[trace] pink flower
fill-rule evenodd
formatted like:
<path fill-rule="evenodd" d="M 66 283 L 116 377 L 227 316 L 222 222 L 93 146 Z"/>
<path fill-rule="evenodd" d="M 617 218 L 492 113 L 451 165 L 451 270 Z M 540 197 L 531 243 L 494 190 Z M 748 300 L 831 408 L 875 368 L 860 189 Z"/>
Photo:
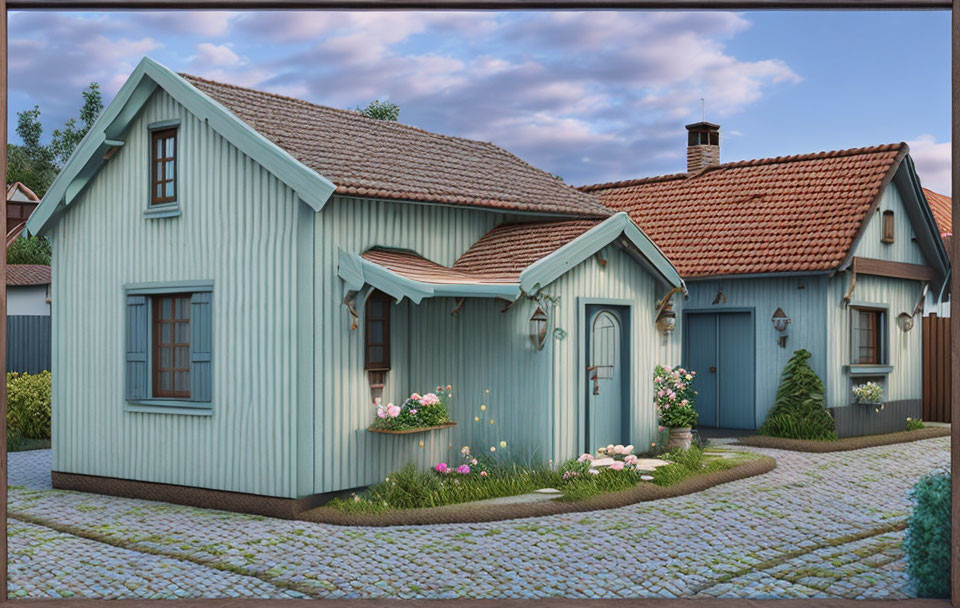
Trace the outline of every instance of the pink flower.
<path fill-rule="evenodd" d="M 378 406 L 377 411 L 377 416 L 382 419 L 386 417 L 386 414 L 383 407 Z"/>
<path fill-rule="evenodd" d="M 655 383 L 659 383 L 663 381 L 662 377 L 658 376 L 654 378 L 654 380 Z"/>
<path fill-rule="evenodd" d="M 593 461 L 594 457 L 589 453 L 584 453 L 579 457 L 577 458 L 578 462 Z"/>
<path fill-rule="evenodd" d="M 666 393 L 667 392 L 662 389 L 658 391 L 657 396 L 659 397 L 663 397 Z"/>
<path fill-rule="evenodd" d="M 421 405 L 426 406 L 431 406 L 439 403 L 439 399 L 436 394 L 432 393 L 428 393 L 420 398 Z"/>
<path fill-rule="evenodd" d="M 392 403 L 387 405 L 386 411 L 387 415 L 392 418 L 396 418 L 401 412 L 401 407 L 397 406 Z"/>
<path fill-rule="evenodd" d="M 623 461 L 614 461 L 609 467 L 611 470 L 618 471 L 623 469 L 625 464 Z"/>
<path fill-rule="evenodd" d="M 489 474 L 485 471 L 481 471 L 480 473 L 481 477 L 487 477 L 488 475 Z"/>
<path fill-rule="evenodd" d="M 464 464 L 462 465 L 461 465 L 456 468 L 456 472 L 460 474 L 467 475 L 470 473 L 470 468 L 468 465 Z"/>
<path fill-rule="evenodd" d="M 415 392 L 416 393 L 411 394 L 410 399 L 413 400 L 418 401 L 421 399 L 421 395 Z"/>
<path fill-rule="evenodd" d="M 663 432 L 665 428 L 666 427 L 660 426 L 658 426 L 658 432 Z"/>
<path fill-rule="evenodd" d="M 478 460 L 475 458 L 474 458 L 470 460 L 471 464 L 475 466 L 478 464 Z"/>
<path fill-rule="evenodd" d="M 633 454 L 628 454 L 624 459 L 624 463 L 628 464 L 632 464 L 638 460 L 637 456 Z"/>
<path fill-rule="evenodd" d="M 409 411 L 411 415 L 416 415 L 418 411 L 417 409 L 410 409 L 410 411 Z"/>
<path fill-rule="evenodd" d="M 689 404 L 689 400 L 685 399 L 680 402 L 680 405 L 685 407 L 686 406 Z"/>
<path fill-rule="evenodd" d="M 439 473 L 446 473 L 450 470 L 446 464 L 446 463 L 441 462 L 434 467 L 435 471 Z"/>

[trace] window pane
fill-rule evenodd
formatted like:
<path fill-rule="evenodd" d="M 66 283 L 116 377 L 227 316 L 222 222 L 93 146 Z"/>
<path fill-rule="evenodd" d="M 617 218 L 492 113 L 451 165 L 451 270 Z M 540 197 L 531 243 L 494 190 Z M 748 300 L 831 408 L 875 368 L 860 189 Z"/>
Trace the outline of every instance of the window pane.
<path fill-rule="evenodd" d="M 177 347 L 175 350 L 175 355 L 174 368 L 183 370 L 184 369 L 189 369 L 189 348 L 185 347 Z"/>
<path fill-rule="evenodd" d="M 172 298 L 162 298 L 160 302 L 161 302 L 161 306 L 160 317 L 163 320 L 167 320 L 171 319 L 172 307 Z"/>
<path fill-rule="evenodd" d="M 174 151 L 175 137 L 169 137 L 165 139 L 166 147 L 165 156 L 171 159 L 174 155 Z"/>
<path fill-rule="evenodd" d="M 169 372 L 161 372 L 158 376 L 158 388 L 163 391 L 168 391 L 172 390 L 172 386 L 171 375 Z"/>
<path fill-rule="evenodd" d="M 381 344 L 384 342 L 383 335 L 383 321 L 372 321 L 368 323 L 368 333 L 367 342 L 371 344 Z"/>
<path fill-rule="evenodd" d="M 166 182 L 165 186 L 165 190 L 164 197 L 170 198 L 174 196 L 174 185 L 172 181 Z"/>
<path fill-rule="evenodd" d="M 161 347 L 159 350 L 159 365 L 161 369 L 168 369 L 172 367 L 171 348 L 169 347 Z"/>
<path fill-rule="evenodd" d="M 379 299 L 373 299 L 369 301 L 368 310 L 368 314 L 370 318 L 379 319 L 383 319 L 383 301 Z"/>
<path fill-rule="evenodd" d="M 160 334 L 159 341 L 161 345 L 168 345 L 173 343 L 172 329 L 172 325 L 169 323 L 160 323 Z"/>
<path fill-rule="evenodd" d="M 383 362 L 383 347 L 379 346 L 369 346 L 367 350 L 368 356 L 368 361 L 371 363 Z"/>
<path fill-rule="evenodd" d="M 191 303 L 191 299 L 189 297 L 185 297 L 181 299 L 183 306 L 182 314 L 178 316 L 181 319 L 189 320 L 190 316 Z"/>
<path fill-rule="evenodd" d="M 157 138 L 156 143 L 155 158 L 161 158 L 163 155 L 163 145 L 162 138 Z"/>
<path fill-rule="evenodd" d="M 190 373 L 187 371 L 179 371 L 174 373 L 175 383 L 175 390 L 179 392 L 188 392 L 190 389 Z"/>
<path fill-rule="evenodd" d="M 168 180 L 172 180 L 174 177 L 174 161 L 167 161 L 165 164 L 165 168 L 164 179 Z"/>

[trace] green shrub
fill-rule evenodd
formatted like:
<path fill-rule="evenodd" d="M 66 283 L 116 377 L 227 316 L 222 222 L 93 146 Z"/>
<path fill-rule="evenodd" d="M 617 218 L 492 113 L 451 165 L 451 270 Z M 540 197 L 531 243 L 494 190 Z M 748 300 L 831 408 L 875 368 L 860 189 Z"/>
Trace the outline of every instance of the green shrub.
<path fill-rule="evenodd" d="M 52 248 L 49 241 L 43 237 L 40 236 L 18 237 L 10 246 L 7 251 L 7 264 L 15 264 L 50 265 Z"/>
<path fill-rule="evenodd" d="M 25 439 L 49 439 L 51 431 L 51 372 L 45 371 L 38 374 L 30 374 L 11 372 L 7 374 L 7 386 L 8 400 L 7 427 Z"/>
<path fill-rule="evenodd" d="M 949 474 L 940 473 L 926 476 L 915 485 L 909 494 L 914 505 L 903 547 L 908 557 L 908 571 L 916 586 L 918 595 L 922 597 L 948 597 L 950 585 L 951 501 L 951 482 Z"/>
<path fill-rule="evenodd" d="M 921 418 L 916 418 L 906 417 L 906 430 L 908 431 L 917 430 L 925 428 L 925 426 Z"/>
<path fill-rule="evenodd" d="M 14 429 L 7 427 L 7 452 L 20 452 L 24 445 L 24 438 Z"/>
<path fill-rule="evenodd" d="M 833 418 L 824 406 L 824 384 L 806 362 L 812 356 L 807 350 L 796 350 L 784 369 L 773 409 L 758 432 L 763 435 L 795 439 L 820 440 L 837 440 Z"/>

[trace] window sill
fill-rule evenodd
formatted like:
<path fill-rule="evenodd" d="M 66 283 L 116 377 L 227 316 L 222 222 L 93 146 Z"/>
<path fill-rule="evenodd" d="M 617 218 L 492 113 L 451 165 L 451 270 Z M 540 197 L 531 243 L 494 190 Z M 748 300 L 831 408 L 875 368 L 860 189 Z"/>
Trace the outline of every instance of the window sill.
<path fill-rule="evenodd" d="M 144 399 L 146 400 L 128 401 L 124 404 L 124 411 L 136 413 L 148 413 L 171 414 L 202 416 L 212 416 L 213 411 L 210 403 L 194 402 L 184 400 Z"/>
<path fill-rule="evenodd" d="M 181 211 L 178 203 L 175 202 L 158 205 L 149 205 L 144 211 L 144 218 L 149 219 L 154 219 L 176 217 L 181 216 Z"/>
<path fill-rule="evenodd" d="M 870 376 L 887 375 L 893 371 L 893 365 L 869 365 L 857 364 L 845 366 L 845 371 L 851 376 Z"/>

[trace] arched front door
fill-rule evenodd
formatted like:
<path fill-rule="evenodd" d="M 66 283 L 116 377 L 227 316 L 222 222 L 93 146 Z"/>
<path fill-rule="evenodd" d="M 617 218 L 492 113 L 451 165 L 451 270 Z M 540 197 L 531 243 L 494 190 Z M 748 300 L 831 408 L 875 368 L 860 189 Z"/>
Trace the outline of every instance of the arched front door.
<path fill-rule="evenodd" d="M 625 444 L 629 442 L 629 429 L 628 393 L 626 386 L 628 352 L 625 327 L 626 309 L 616 307 L 587 306 L 587 367 L 586 450 L 591 451 L 609 444 Z"/>

